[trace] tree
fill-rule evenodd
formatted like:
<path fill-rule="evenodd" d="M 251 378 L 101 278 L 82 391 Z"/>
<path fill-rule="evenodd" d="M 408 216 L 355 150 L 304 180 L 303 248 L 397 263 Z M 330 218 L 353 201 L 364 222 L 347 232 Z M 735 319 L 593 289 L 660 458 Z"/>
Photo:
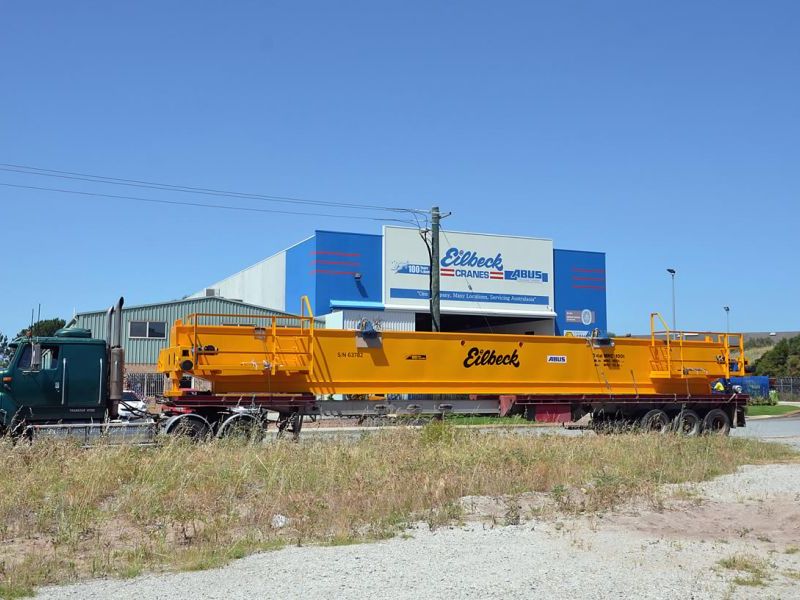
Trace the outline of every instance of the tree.
<path fill-rule="evenodd" d="M 10 359 L 11 353 L 11 349 L 9 348 L 7 335 L 0 333 L 0 368 L 4 368 L 8 363 Z"/>
<path fill-rule="evenodd" d="M 48 337 L 53 335 L 59 329 L 63 327 L 66 323 L 64 319 L 56 318 L 37 321 L 32 327 L 27 327 L 21 330 L 12 340 L 22 337 L 28 337 L 29 330 L 32 336 L 37 337 Z M 11 340 L 5 335 L 0 332 L 0 368 L 6 367 L 13 355 L 14 349 L 9 346 Z"/>
<path fill-rule="evenodd" d="M 49 337 L 54 335 L 57 330 L 64 327 L 66 323 L 65 319 L 56 318 L 36 321 L 32 327 L 26 327 L 19 332 L 16 337 L 27 337 L 29 330 L 32 337 Z"/>
<path fill-rule="evenodd" d="M 755 362 L 754 368 L 755 374 L 776 377 L 781 377 L 800 376 L 800 335 L 789 338 L 785 338 L 781 340 L 770 350 Z"/>

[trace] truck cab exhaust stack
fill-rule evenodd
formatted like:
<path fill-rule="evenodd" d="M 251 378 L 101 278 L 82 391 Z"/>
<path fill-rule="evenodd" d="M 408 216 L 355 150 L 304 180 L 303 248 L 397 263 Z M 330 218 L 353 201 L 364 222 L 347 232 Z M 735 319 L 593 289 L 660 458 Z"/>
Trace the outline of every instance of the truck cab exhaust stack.
<path fill-rule="evenodd" d="M 107 330 L 110 335 L 107 341 L 109 370 L 109 384 L 108 407 L 109 418 L 115 421 L 119 416 L 118 411 L 119 403 L 122 398 L 124 383 L 125 361 L 122 345 L 122 308 L 125 300 L 121 296 L 116 305 L 108 309 L 107 315 L 109 320 Z"/>

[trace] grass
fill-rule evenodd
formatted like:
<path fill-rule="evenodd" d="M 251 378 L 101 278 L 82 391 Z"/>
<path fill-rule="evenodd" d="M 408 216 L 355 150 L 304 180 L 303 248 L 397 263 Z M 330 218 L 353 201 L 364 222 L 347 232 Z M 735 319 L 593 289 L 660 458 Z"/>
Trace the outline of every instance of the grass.
<path fill-rule="evenodd" d="M 789 405 L 752 405 L 747 407 L 747 416 L 777 416 L 784 415 L 796 412 L 800 412 L 800 407 Z"/>
<path fill-rule="evenodd" d="M 783 575 L 788 578 L 794 580 L 796 580 L 800 581 L 800 571 L 792 569 L 788 569 L 783 571 Z"/>
<path fill-rule="evenodd" d="M 772 578 L 770 572 L 773 567 L 768 561 L 749 554 L 737 554 L 718 561 L 718 565 L 724 569 L 733 570 L 743 574 L 736 576 L 733 581 L 736 585 L 754 587 L 765 586 L 768 581 Z"/>
<path fill-rule="evenodd" d="M 516 425 L 529 426 L 534 423 L 527 420 L 520 416 L 499 417 L 493 416 L 451 415 L 446 417 L 446 421 L 455 425 L 503 425 L 512 426 Z"/>
<path fill-rule="evenodd" d="M 0 442 L 0 459 L 5 468 L 0 483 L 0 596 L 10 598 L 28 595 L 38 586 L 100 576 L 131 577 L 150 570 L 191 570 L 211 568 L 256 551 L 273 550 L 289 544 L 342 544 L 381 539 L 401 533 L 408 524 L 423 519 L 432 527 L 459 521 L 462 516 L 459 498 L 469 495 L 511 495 L 534 492 L 562 494 L 559 511 L 605 511 L 633 498 L 658 502 L 660 484 L 703 480 L 735 470 L 739 465 L 795 459 L 795 454 L 787 447 L 743 439 L 639 435 L 601 436 L 496 436 L 434 422 L 421 429 L 396 428 L 354 441 L 279 442 L 260 445 L 220 441 L 200 445 L 173 441 L 157 447 L 98 447 L 86 451 L 66 442 L 43 441 L 30 446 Z M 509 512 L 509 523 L 531 516 Z M 565 501 L 576 488 L 581 490 L 580 499 Z"/>

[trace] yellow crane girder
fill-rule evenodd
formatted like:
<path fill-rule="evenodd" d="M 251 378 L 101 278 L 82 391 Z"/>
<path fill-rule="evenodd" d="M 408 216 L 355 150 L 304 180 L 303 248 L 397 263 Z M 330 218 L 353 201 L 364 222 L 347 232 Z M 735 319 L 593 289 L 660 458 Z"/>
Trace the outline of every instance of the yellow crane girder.
<path fill-rule="evenodd" d="M 185 374 L 209 381 L 215 394 L 430 394 L 629 395 L 650 394 L 701 395 L 710 393 L 711 381 L 730 377 L 732 351 L 738 351 L 738 374 L 744 374 L 742 335 L 706 332 L 699 333 L 655 331 L 654 323 L 661 315 L 651 314 L 651 337 L 644 339 L 626 337 L 609 339 L 554 336 L 384 331 L 370 335 L 355 331 L 314 328 L 313 317 L 302 315 L 295 318 L 295 326 L 279 326 L 286 318 L 265 316 L 259 325 L 202 325 L 203 317 L 223 315 L 194 315 L 174 323 L 170 335 L 170 346 L 160 352 L 158 368 L 173 381 L 169 395 L 180 396 L 179 382 Z M 735 348 L 731 348 L 730 339 L 738 340 Z"/>

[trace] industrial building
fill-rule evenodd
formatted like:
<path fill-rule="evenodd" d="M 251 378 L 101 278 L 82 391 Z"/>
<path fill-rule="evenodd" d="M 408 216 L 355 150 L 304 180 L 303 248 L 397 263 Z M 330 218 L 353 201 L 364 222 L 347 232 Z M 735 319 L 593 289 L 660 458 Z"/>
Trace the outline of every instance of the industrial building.
<path fill-rule="evenodd" d="M 429 292 L 430 260 L 426 241 L 418 229 L 386 226 L 381 235 L 318 230 L 310 237 L 247 268 L 197 291 L 193 296 L 231 298 L 281 311 L 297 312 L 301 295 L 308 295 L 316 315 L 324 319 L 326 327 L 351 329 L 367 318 L 384 330 L 430 331 Z M 440 234 L 441 314 L 443 331 L 461 331 L 585 336 L 595 329 L 606 331 L 606 284 L 605 253 L 554 249 L 552 240 L 528 237 L 452 232 Z"/>

